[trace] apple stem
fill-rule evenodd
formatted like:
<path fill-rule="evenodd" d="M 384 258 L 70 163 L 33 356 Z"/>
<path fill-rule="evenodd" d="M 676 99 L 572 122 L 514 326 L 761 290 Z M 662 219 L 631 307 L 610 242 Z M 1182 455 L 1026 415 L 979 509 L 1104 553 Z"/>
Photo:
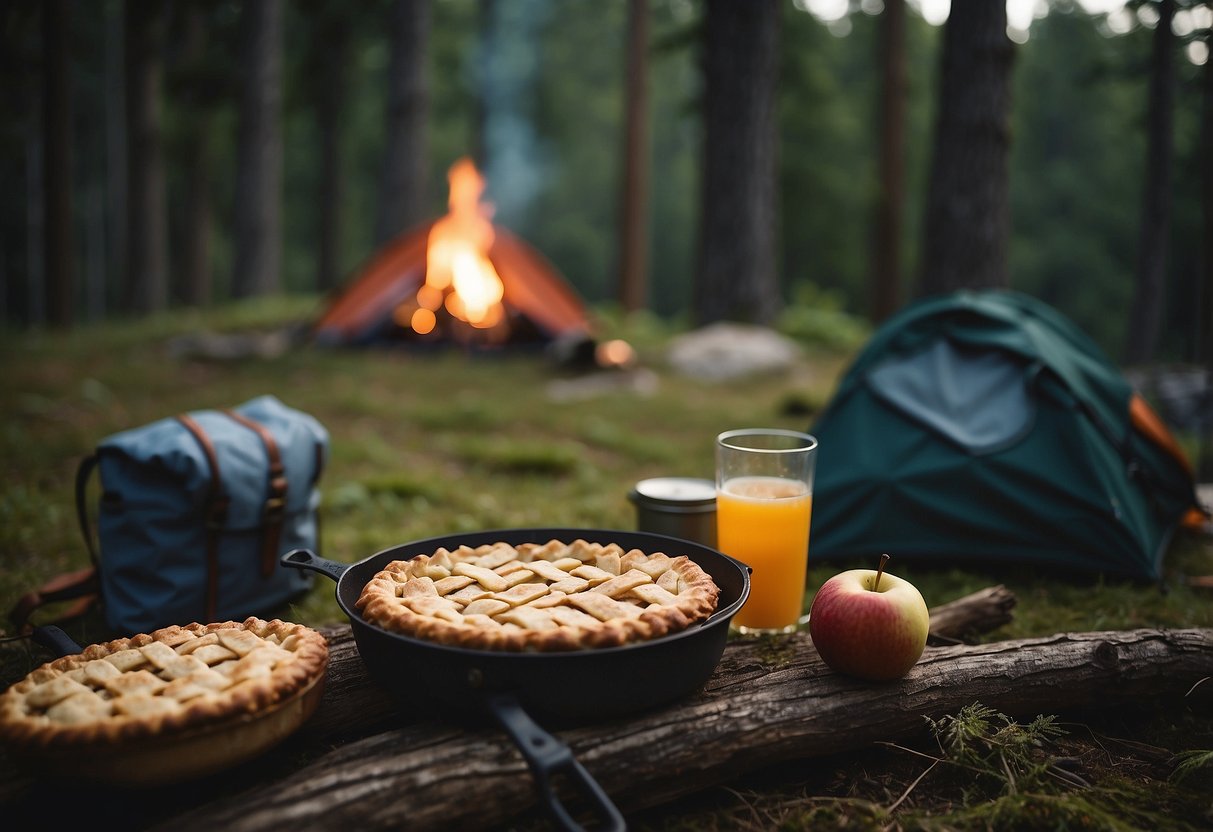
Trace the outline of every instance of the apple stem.
<path fill-rule="evenodd" d="M 873 591 L 878 591 L 879 584 L 886 565 L 890 557 L 887 553 L 882 553 L 878 567 L 876 577 L 873 586 Z"/>

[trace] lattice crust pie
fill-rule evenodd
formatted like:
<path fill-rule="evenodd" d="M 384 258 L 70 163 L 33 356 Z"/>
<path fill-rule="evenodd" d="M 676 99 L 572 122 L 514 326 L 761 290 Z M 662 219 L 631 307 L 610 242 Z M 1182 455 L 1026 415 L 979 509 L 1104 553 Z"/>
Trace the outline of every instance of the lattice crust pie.
<path fill-rule="evenodd" d="M 116 746 L 130 741 L 175 734 L 257 715 L 313 685 L 327 668 L 328 650 L 323 635 L 302 625 L 251 618 L 244 621 L 166 627 L 155 632 L 88 646 L 82 653 L 63 657 L 43 665 L 0 695 L 0 741 L 21 747 L 49 748 Z"/>
<path fill-rule="evenodd" d="M 617 544 L 602 545 L 579 539 L 569 543 L 553 540 L 545 544 L 523 544 L 515 547 L 503 542 L 452 551 L 440 547 L 435 553 L 391 562 L 366 584 L 356 604 L 365 620 L 382 628 L 418 638 L 471 648 L 513 651 L 549 651 L 607 647 L 660 637 L 705 620 L 716 608 L 719 590 L 709 575 L 688 557 L 621 549 Z"/>

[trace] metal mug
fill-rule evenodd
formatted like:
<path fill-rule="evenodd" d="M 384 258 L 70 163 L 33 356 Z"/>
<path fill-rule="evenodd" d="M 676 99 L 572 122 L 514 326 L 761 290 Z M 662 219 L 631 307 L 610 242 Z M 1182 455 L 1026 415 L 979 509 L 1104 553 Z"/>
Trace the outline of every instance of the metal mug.
<path fill-rule="evenodd" d="M 692 541 L 714 548 L 716 544 L 716 488 L 713 480 L 681 477 L 664 477 L 641 480 L 629 493 L 629 500 L 636 506 L 638 531 L 666 535 Z"/>

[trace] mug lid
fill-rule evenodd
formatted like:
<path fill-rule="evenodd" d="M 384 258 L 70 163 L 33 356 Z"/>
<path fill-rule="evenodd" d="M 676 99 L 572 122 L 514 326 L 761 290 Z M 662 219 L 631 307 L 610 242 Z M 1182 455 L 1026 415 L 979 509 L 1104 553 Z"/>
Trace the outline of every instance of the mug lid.
<path fill-rule="evenodd" d="M 636 484 L 631 495 L 634 501 L 641 499 L 649 503 L 676 506 L 705 506 L 716 502 L 716 490 L 714 481 L 706 479 L 678 477 L 662 477 L 642 480 Z"/>

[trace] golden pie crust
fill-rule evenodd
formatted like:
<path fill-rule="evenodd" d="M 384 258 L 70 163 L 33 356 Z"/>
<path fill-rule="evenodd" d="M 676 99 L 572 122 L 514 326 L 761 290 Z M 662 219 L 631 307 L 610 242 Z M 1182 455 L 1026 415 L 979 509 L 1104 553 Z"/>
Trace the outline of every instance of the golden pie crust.
<path fill-rule="evenodd" d="M 42 665 L 0 695 L 0 742 L 18 749 L 51 750 L 115 748 L 155 738 L 173 737 L 235 721 L 252 720 L 321 682 L 328 663 L 328 647 L 323 635 L 300 624 L 249 618 L 245 621 L 175 626 L 87 647 L 81 652 Z"/>
<path fill-rule="evenodd" d="M 618 544 L 597 544 L 578 539 L 568 543 L 556 540 L 512 546 L 504 542 L 447 550 L 391 562 L 365 585 L 356 605 L 365 620 L 386 630 L 445 644 L 477 649 L 509 651 L 558 651 L 610 647 L 661 637 L 705 620 L 715 611 L 720 590 L 709 575 L 689 557 L 622 549 Z"/>

